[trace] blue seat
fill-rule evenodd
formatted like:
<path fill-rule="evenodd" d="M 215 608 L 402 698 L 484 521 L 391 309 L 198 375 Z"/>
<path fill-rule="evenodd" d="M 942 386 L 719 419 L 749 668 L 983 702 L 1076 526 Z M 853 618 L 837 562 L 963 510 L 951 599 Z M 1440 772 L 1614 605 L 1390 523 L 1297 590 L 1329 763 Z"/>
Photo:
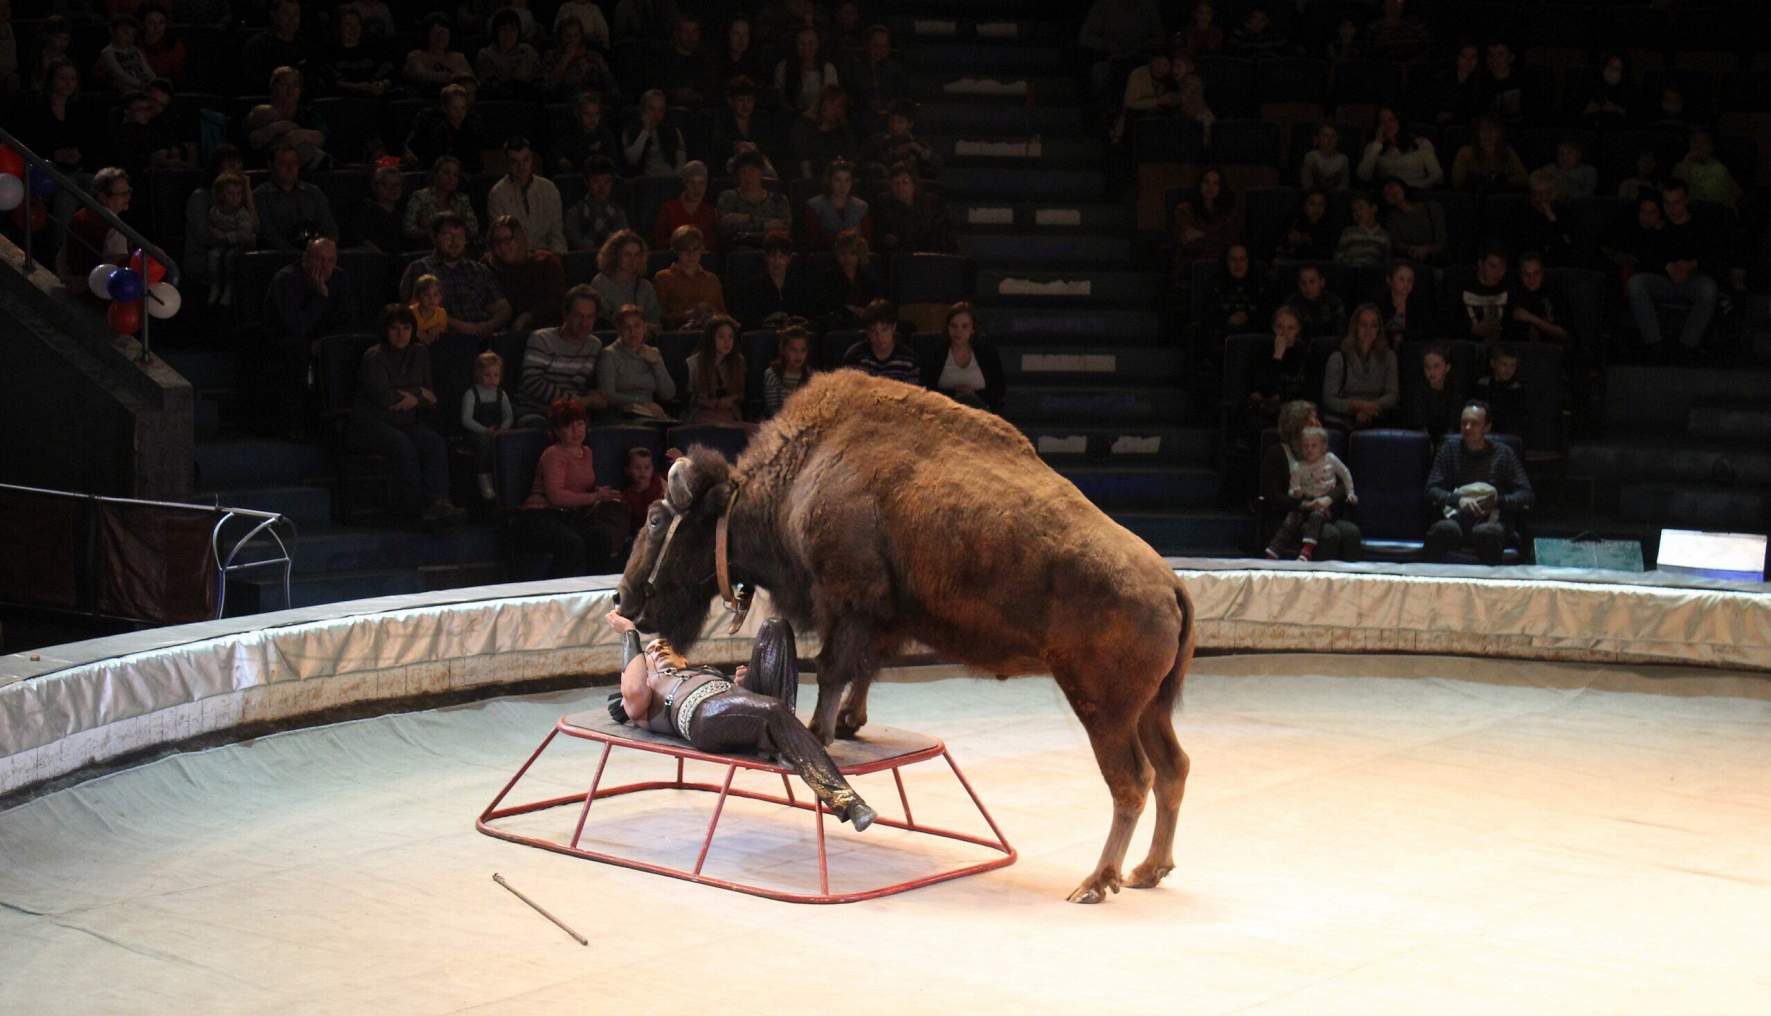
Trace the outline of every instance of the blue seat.
<path fill-rule="evenodd" d="M 835 369 L 841 366 L 844 356 L 851 347 L 864 340 L 864 333 L 858 330 L 832 330 L 824 335 L 821 342 L 822 354 L 819 358 L 822 369 L 828 370 Z"/>
<path fill-rule="evenodd" d="M 778 333 L 772 329 L 760 329 L 744 332 L 740 338 L 739 346 L 745 358 L 746 372 L 746 399 L 744 408 L 747 418 L 760 419 L 762 415 L 764 379 L 764 373 L 776 355 L 778 347 Z"/>
<path fill-rule="evenodd" d="M 1331 96 L 1334 105 L 1359 104 L 1392 105 L 1399 99 L 1402 91 L 1402 71 L 1399 65 L 1388 61 L 1366 60 L 1343 60 L 1333 64 Z"/>
<path fill-rule="evenodd" d="M 949 304 L 970 298 L 975 290 L 975 261 L 964 256 L 932 253 L 916 253 L 895 255 L 891 262 L 891 297 L 897 304 L 924 303 L 938 303 Z"/>
<path fill-rule="evenodd" d="M 665 366 L 677 388 L 677 401 L 686 402 L 689 390 L 689 383 L 687 361 L 701 337 L 699 332 L 690 331 L 662 332 L 654 342 L 662 355 Z"/>
<path fill-rule="evenodd" d="M 514 429 L 501 432 L 494 438 L 495 460 L 494 484 L 498 505 L 503 508 L 517 509 L 528 496 L 533 486 L 535 473 L 540 455 L 554 441 L 551 434 L 543 430 Z"/>
<path fill-rule="evenodd" d="M 1303 102 L 1326 103 L 1329 98 L 1329 66 L 1325 61 L 1307 58 L 1273 58 L 1259 61 L 1255 68 L 1253 93 L 1259 102 Z M 1220 94 L 1207 89 L 1214 102 Z"/>
<path fill-rule="evenodd" d="M 1246 59 L 1222 56 L 1204 56 L 1198 60 L 1196 69 L 1205 87 L 1205 92 L 1216 114 L 1221 117 L 1241 117 L 1254 115 L 1258 73 L 1256 62 Z"/>
<path fill-rule="evenodd" d="M 735 462 L 747 444 L 751 433 L 749 428 L 709 425 L 686 425 L 669 428 L 665 435 L 667 445 L 686 452 L 695 446 L 709 447 L 719 452 L 730 461 Z"/>
<path fill-rule="evenodd" d="M 1348 442 L 1347 466 L 1352 475 L 1359 502 L 1352 513 L 1362 532 L 1365 556 L 1391 560 L 1412 560 L 1421 554 L 1428 517 L 1425 488 L 1431 465 L 1432 444 L 1425 431 L 1380 428 L 1354 432 Z"/>
<path fill-rule="evenodd" d="M 663 447 L 662 436 L 658 427 L 627 425 L 596 426 L 587 430 L 585 442 L 591 452 L 598 485 L 620 489 L 626 485 L 625 471 L 628 452 L 634 448 L 644 448 L 651 452 L 655 462 L 661 470 Z"/>
<path fill-rule="evenodd" d="M 1217 120 L 1213 125 L 1210 152 L 1211 161 L 1220 164 L 1245 164 L 1278 167 L 1280 163 L 1281 140 L 1279 127 L 1275 124 L 1256 119 Z"/>

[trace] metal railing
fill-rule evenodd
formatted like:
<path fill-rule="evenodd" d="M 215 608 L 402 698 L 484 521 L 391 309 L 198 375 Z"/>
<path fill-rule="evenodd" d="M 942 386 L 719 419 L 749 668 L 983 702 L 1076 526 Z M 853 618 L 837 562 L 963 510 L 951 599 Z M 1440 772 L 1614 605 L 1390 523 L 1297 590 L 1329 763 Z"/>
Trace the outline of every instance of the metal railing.
<path fill-rule="evenodd" d="M 63 173 L 22 143 L 7 130 L 0 128 L 0 142 L 19 155 L 25 164 L 24 197 L 26 208 L 22 230 L 24 255 L 23 268 L 27 273 L 32 269 L 35 258 L 34 232 L 31 228 L 29 206 L 34 194 L 33 179 L 40 176 L 54 180 L 58 193 L 65 193 L 124 237 L 132 250 L 138 248 L 165 268 L 164 280 L 176 286 L 181 276 L 177 263 L 158 246 L 117 216 L 91 195 L 74 179 Z M 139 362 L 146 363 L 150 355 L 150 323 L 152 316 L 143 308 L 139 332 L 140 348 Z M 63 242 L 77 242 L 91 249 L 82 238 L 60 223 L 51 215 L 48 220 L 62 230 Z M 147 288 L 145 277 L 143 300 L 159 300 Z M 144 178 L 140 183 L 145 187 L 147 182 Z M 102 251 L 93 251 L 102 258 Z M 54 265 L 46 266 L 53 273 Z"/>

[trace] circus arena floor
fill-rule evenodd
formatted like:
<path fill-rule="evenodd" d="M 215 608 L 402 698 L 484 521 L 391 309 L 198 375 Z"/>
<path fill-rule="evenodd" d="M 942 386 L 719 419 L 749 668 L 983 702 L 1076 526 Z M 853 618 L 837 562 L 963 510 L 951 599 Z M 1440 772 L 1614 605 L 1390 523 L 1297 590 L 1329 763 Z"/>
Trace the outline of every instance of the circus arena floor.
<path fill-rule="evenodd" d="M 1063 898 L 1096 860 L 1109 805 L 1082 731 L 1049 678 L 985 681 L 925 670 L 900 673 L 874 689 L 871 720 L 942 737 L 1021 857 L 1007 868 L 874 901 L 828 907 L 781 903 L 528 848 L 478 834 L 474 819 L 561 714 L 601 705 L 606 689 L 553 692 L 305 729 L 160 760 L 63 789 L 0 814 L 0 1013 L 1070 1012 L 1207 1013 L 1765 1012 L 1771 1005 L 1771 680 L 1716 670 L 1611 667 L 1418 656 L 1245 655 L 1201 658 L 1192 670 L 1178 727 L 1194 762 L 1174 876 L 1157 891 L 1124 891 L 1100 907 L 1069 906 Z M 788 887 L 816 880 L 810 817 L 735 800 L 712 848 L 709 871 Z M 598 802 L 587 837 L 681 862 L 699 847 L 710 796 L 668 791 Z M 978 853 L 878 826 L 862 835 L 832 824 L 831 888 Z M 968 807 L 959 786 L 933 768 L 905 772 L 917 817 L 965 826 Z M 551 749 L 531 778 L 555 793 L 582 792 L 596 753 L 582 744 Z M 588 937 L 583 948 L 493 882 L 494 871 Z M 871 775 L 856 785 L 885 816 L 898 813 L 890 778 Z M 668 760 L 615 753 L 611 776 L 647 778 Z M 570 807 L 521 819 L 535 832 L 556 835 L 576 817 Z M 1147 842 L 1148 815 L 1130 854 L 1134 864 Z"/>

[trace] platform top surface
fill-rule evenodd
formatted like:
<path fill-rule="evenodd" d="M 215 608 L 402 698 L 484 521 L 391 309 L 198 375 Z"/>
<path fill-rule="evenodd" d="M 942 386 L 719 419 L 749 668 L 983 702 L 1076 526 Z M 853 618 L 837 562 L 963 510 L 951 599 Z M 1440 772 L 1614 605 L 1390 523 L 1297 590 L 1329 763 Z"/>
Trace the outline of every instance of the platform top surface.
<path fill-rule="evenodd" d="M 860 731 L 859 738 L 851 740 L 840 739 L 827 747 L 832 760 L 842 769 L 874 764 L 942 747 L 939 740 L 923 734 L 886 726 L 869 725 Z M 605 710 L 598 709 L 569 714 L 560 721 L 566 727 L 598 737 L 670 748 L 693 749 L 688 743 L 677 737 L 664 735 L 634 726 L 616 723 Z M 749 753 L 733 757 L 755 758 Z"/>

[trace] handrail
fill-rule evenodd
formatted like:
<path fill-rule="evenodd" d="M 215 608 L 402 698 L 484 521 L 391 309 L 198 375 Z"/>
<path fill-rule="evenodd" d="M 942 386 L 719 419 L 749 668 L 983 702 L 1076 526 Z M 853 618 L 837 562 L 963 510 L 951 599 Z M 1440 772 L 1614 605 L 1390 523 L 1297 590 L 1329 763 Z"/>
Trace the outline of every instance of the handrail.
<path fill-rule="evenodd" d="M 233 573 L 267 566 L 281 565 L 285 608 L 292 606 L 291 591 L 293 561 L 286 538 L 275 530 L 279 526 L 286 526 L 291 540 L 297 532 L 295 521 L 280 513 L 253 509 L 191 503 L 140 499 L 66 491 L 0 482 L 0 490 L 96 503 L 174 509 L 218 514 L 211 532 L 211 556 L 217 568 L 214 618 L 220 619 L 225 612 L 227 578 Z M 236 563 L 238 556 L 261 534 L 268 536 L 278 550 L 277 556 Z M 222 534 L 223 528 L 236 519 L 257 519 L 257 523 L 232 543 L 224 556 Z"/>
<path fill-rule="evenodd" d="M 139 248 L 165 268 L 165 280 L 176 286 L 181 277 L 178 265 L 164 250 L 119 218 L 72 179 L 23 144 L 7 130 L 0 128 L 0 142 L 19 155 L 25 164 L 24 200 L 28 203 L 33 197 L 32 177 L 39 174 L 47 176 L 55 182 L 59 191 L 68 193 L 80 204 L 125 237 L 133 248 Z M 28 273 L 32 268 L 34 257 L 34 233 L 29 227 L 29 213 L 27 209 L 23 230 L 24 271 Z M 150 321 L 153 315 L 143 312 L 141 316 L 140 335 L 141 351 L 137 362 L 146 363 L 150 357 Z M 65 239 L 84 243 L 69 229 L 64 229 Z M 159 298 L 145 291 L 145 277 L 143 300 Z"/>

